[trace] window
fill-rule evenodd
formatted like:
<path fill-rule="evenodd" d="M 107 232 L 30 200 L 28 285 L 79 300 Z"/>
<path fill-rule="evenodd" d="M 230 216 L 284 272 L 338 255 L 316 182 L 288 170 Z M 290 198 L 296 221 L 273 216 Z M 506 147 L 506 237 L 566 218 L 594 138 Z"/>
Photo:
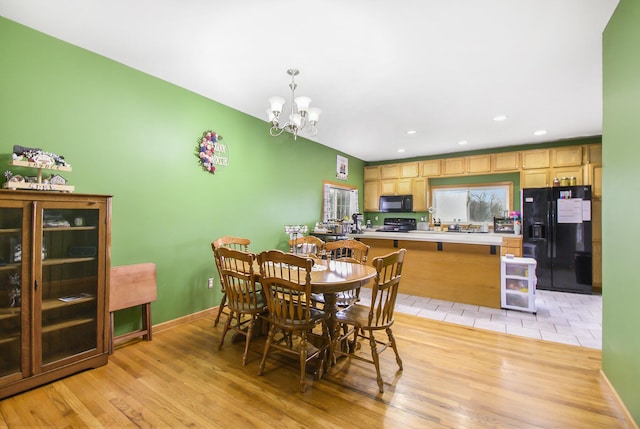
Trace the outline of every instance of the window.
<path fill-rule="evenodd" d="M 494 217 L 502 217 L 505 211 L 510 211 L 513 183 L 496 183 L 494 184 L 447 187 L 432 187 L 432 193 L 433 219 L 439 219 L 444 223 L 451 223 L 455 221 L 462 223 L 492 223 Z"/>
<path fill-rule="evenodd" d="M 323 182 L 323 221 L 351 218 L 352 214 L 359 212 L 358 205 L 358 190 L 355 186 L 337 184 L 329 182 Z"/>

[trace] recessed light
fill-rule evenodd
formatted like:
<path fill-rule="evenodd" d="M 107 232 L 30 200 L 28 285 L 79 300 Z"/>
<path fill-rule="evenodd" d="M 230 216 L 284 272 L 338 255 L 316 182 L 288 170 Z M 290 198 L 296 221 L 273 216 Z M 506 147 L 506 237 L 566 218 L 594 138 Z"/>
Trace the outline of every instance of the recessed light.
<path fill-rule="evenodd" d="M 533 134 L 537 136 L 541 136 L 546 134 L 548 132 L 545 130 L 538 130 L 533 133 Z"/>
<path fill-rule="evenodd" d="M 508 118 L 506 115 L 498 115 L 493 118 L 493 120 L 497 122 L 504 121 Z"/>
<path fill-rule="evenodd" d="M 403 148 L 401 148 L 396 151 L 399 153 L 404 153 L 405 151 L 405 149 Z"/>
<path fill-rule="evenodd" d="M 459 142 L 458 140 L 458 145 L 464 145 L 468 144 L 468 141 L 464 140 L 460 140 Z"/>
<path fill-rule="evenodd" d="M 411 135 L 415 134 L 418 132 L 415 130 L 408 130 L 406 133 L 406 134 Z"/>

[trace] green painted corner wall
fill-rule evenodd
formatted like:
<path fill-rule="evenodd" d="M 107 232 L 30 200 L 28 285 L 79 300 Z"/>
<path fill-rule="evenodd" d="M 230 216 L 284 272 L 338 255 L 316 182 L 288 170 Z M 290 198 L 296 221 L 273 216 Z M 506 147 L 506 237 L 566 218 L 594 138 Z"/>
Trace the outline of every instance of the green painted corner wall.
<path fill-rule="evenodd" d="M 621 0 L 604 33 L 603 44 L 603 194 L 603 342 L 603 370 L 637 423 L 640 423 L 640 321 L 640 279 L 634 268 L 638 264 L 640 229 L 629 226 L 640 211 L 640 175 L 638 171 L 640 124 L 637 117 L 640 113 L 640 57 L 637 50 L 640 45 L 640 3 L 636 0 Z"/>
<path fill-rule="evenodd" d="M 0 162 L 7 163 L 14 144 L 36 147 L 65 156 L 74 170 L 64 175 L 79 193 L 113 194 L 112 266 L 155 261 L 158 275 L 158 300 L 153 305 L 153 323 L 159 323 L 215 306 L 221 298 L 210 245 L 213 240 L 224 235 L 246 236 L 252 240 L 251 249 L 256 252 L 270 248 L 289 249 L 283 227 L 287 223 L 312 225 L 321 218 L 322 180 L 336 181 L 336 154 L 349 158 L 349 180 L 344 182 L 362 188 L 364 162 L 302 138 L 296 141 L 288 134 L 275 138 L 269 136 L 267 123 L 141 72 L 0 17 L 0 59 L 2 74 L 0 81 Z M 209 128 L 222 135 L 229 149 L 229 167 L 219 169 L 214 176 L 200 168 L 195 149 L 199 136 Z M 135 312 L 117 314 L 117 332 L 128 330 L 135 322 Z M 206 288 L 209 276 L 217 279 L 214 289 Z"/>

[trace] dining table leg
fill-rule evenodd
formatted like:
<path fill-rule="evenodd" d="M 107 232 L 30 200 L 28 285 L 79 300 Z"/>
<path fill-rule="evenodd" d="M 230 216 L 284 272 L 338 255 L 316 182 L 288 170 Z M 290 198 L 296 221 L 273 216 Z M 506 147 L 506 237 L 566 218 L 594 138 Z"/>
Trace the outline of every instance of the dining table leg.
<path fill-rule="evenodd" d="M 335 362 L 335 355 L 334 350 L 341 345 L 335 343 L 334 339 L 339 337 L 339 325 L 337 321 L 336 314 L 339 310 L 337 303 L 337 293 L 324 293 L 324 311 L 329 313 L 330 317 L 327 322 L 328 330 L 331 337 L 330 339 L 331 343 L 327 357 L 328 357 L 326 365 L 328 367 L 332 366 Z"/>

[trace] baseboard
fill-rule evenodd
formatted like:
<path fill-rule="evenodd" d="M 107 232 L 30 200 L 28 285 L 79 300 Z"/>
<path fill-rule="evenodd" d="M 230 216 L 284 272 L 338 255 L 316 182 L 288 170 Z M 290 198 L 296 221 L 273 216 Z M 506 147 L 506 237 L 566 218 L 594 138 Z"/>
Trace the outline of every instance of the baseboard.
<path fill-rule="evenodd" d="M 628 410 L 615 389 L 602 369 L 600 369 L 600 373 L 610 389 L 618 403 L 621 407 L 625 416 L 626 421 L 635 429 L 640 429 L 638 425 L 631 414 Z"/>
<path fill-rule="evenodd" d="M 154 325 L 152 329 L 154 333 L 173 328 L 180 325 L 211 315 L 215 315 L 217 311 L 218 306 L 210 308 L 204 310 L 164 322 Z"/>

